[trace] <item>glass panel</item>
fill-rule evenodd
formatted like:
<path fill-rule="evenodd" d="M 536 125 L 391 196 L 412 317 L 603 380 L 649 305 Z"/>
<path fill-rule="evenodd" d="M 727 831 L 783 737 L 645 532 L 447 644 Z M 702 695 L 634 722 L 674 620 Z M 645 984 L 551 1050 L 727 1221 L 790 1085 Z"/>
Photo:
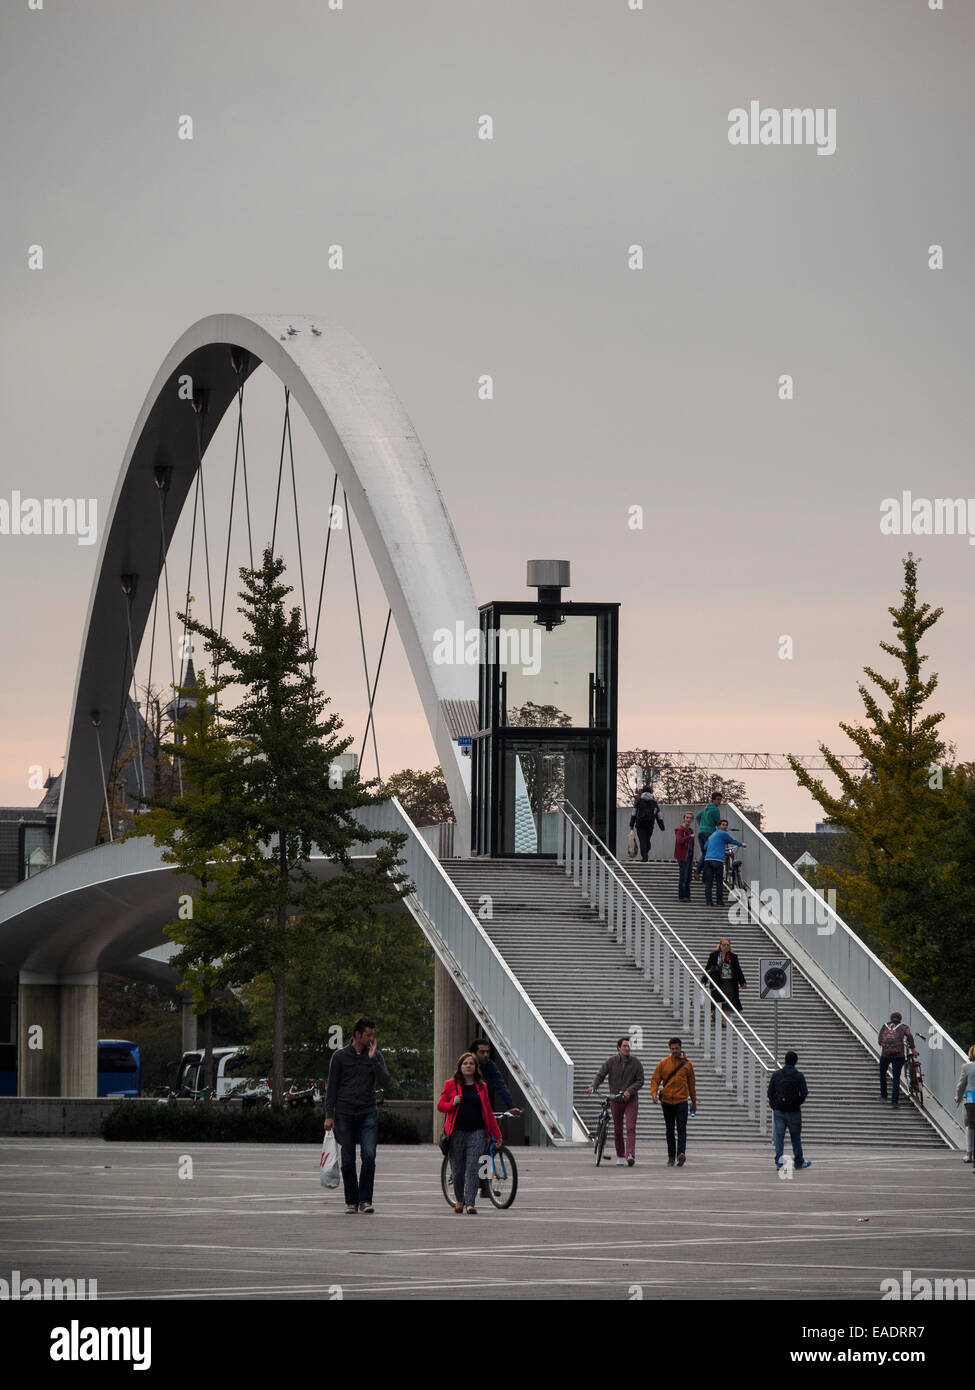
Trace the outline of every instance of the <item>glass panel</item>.
<path fill-rule="evenodd" d="M 558 804 L 563 798 L 571 802 L 605 840 L 609 812 L 605 792 L 608 743 L 601 739 L 571 743 L 504 741 L 499 812 L 499 852 L 504 855 L 521 854 L 556 854 L 559 822 Z"/>
<path fill-rule="evenodd" d="M 502 616 L 492 644 L 497 663 L 501 696 L 500 723 L 521 727 L 605 727 L 607 710 L 605 673 L 599 670 L 601 655 L 604 668 L 608 661 L 608 642 L 597 643 L 597 618 L 593 615 L 569 615 L 549 632 L 532 622 L 531 614 Z"/>

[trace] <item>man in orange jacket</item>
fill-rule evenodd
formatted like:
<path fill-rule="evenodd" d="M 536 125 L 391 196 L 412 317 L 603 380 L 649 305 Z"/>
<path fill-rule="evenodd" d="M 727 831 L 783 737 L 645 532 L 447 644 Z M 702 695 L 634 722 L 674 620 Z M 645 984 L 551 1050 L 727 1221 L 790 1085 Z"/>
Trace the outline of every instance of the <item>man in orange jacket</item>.
<path fill-rule="evenodd" d="M 651 1097 L 654 1104 L 661 1104 L 665 1120 L 668 1155 L 668 1166 L 683 1166 L 686 1160 L 686 1135 L 689 1099 L 692 1113 L 697 1113 L 697 1100 L 693 1066 L 682 1050 L 682 1039 L 674 1037 L 669 1040 L 669 1055 L 658 1063 L 651 1080 Z"/>

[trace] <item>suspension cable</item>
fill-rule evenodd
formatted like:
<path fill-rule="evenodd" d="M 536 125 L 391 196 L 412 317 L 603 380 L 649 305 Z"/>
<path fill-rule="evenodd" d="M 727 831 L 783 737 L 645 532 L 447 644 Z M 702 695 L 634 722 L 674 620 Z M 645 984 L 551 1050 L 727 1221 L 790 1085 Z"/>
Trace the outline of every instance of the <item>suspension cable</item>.
<path fill-rule="evenodd" d="M 303 562 L 298 505 L 292 434 L 290 417 L 288 413 L 287 428 L 292 485 L 295 513 L 296 532 L 298 551 L 300 586 L 301 585 L 302 603 L 307 645 L 309 638 L 309 632 L 308 617 L 303 569 Z"/>
<path fill-rule="evenodd" d="M 131 608 L 134 583 L 134 578 L 132 583 L 125 591 L 126 612 L 133 700 L 138 716 L 138 690 L 136 681 L 135 656 L 131 615 Z M 141 752 L 142 743 L 138 736 L 139 732 L 136 725 L 136 738 L 132 738 L 130 729 L 130 742 L 136 745 L 139 751 L 138 768 L 138 780 L 141 796 L 145 798 L 145 783 Z"/>
<path fill-rule="evenodd" d="M 343 507 L 347 523 L 356 605 L 365 675 L 367 699 L 371 710 L 372 702 L 370 691 L 371 686 L 367 660 L 359 592 L 354 554 L 351 523 L 348 510 L 346 493 L 343 488 Z M 372 726 L 374 752 L 377 770 L 377 777 L 381 782 L 381 776 L 374 720 Z M 363 760 L 364 762 L 365 747 L 363 747 Z"/>
<path fill-rule="evenodd" d="M 203 474 L 203 450 L 202 443 L 203 421 L 203 407 L 197 413 L 198 475 L 200 482 L 201 511 L 203 527 L 205 562 L 207 582 L 209 625 L 212 630 L 214 623 L 214 617 L 211 586 L 211 578 L 208 541 L 208 533 L 205 494 L 205 486 Z"/>
<path fill-rule="evenodd" d="M 238 431 L 240 443 L 245 503 L 245 511 L 247 523 L 249 558 L 250 570 L 254 569 L 254 561 L 247 472 L 245 439 L 242 414 L 244 387 L 242 382 L 238 392 Z"/>
<path fill-rule="evenodd" d="M 312 668 L 317 657 L 317 646 L 320 624 L 323 600 L 326 572 L 332 528 L 332 520 L 335 509 L 335 500 L 338 482 L 337 472 L 333 482 L 332 497 L 329 512 L 329 524 L 327 532 L 317 613 L 314 640 L 311 644 L 312 656 Z"/>
<path fill-rule="evenodd" d="M 369 709 L 366 727 L 362 742 L 363 747 L 365 747 L 370 728 L 373 724 L 374 704 L 390 623 L 391 617 L 391 606 L 388 610 L 384 633 L 369 704 Z"/>
<path fill-rule="evenodd" d="M 271 545 L 272 554 L 274 552 L 279 506 L 279 501 L 284 459 L 284 453 L 289 421 L 289 399 L 290 395 L 289 388 L 285 387 L 285 412 L 283 425 L 278 474 L 275 499 L 274 515 L 272 528 Z"/>
<path fill-rule="evenodd" d="M 108 790 L 106 781 L 103 755 L 99 727 L 95 724 L 94 729 L 96 736 L 103 791 L 105 801 L 106 821 L 108 828 L 109 841 L 113 842 L 114 838 L 111 820 L 111 814 L 109 805 Z"/>

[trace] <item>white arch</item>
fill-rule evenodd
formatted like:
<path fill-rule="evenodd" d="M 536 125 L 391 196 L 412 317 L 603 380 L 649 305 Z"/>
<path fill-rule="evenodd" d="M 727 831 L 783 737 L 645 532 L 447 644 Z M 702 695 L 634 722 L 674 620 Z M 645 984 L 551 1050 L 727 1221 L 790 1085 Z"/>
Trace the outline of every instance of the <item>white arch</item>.
<path fill-rule="evenodd" d="M 197 471 L 197 414 L 179 390 L 180 378 L 191 376 L 194 390 L 207 392 L 202 428 L 204 452 L 241 381 L 262 362 L 290 389 L 334 466 L 377 569 L 410 664 L 454 806 L 461 846 L 467 843 L 470 813 L 469 760 L 461 757 L 444 714 L 443 701 L 477 699 L 476 667 L 433 663 L 433 634 L 438 628 L 477 627 L 477 611 L 472 585 L 440 491 L 413 425 L 376 363 L 346 331 L 308 316 L 214 315 L 197 322 L 177 341 L 160 368 L 140 412 L 125 455 L 102 540 L 77 677 L 56 832 L 56 860 L 93 846 L 103 803 L 93 711 L 98 711 L 104 757 L 110 759 L 128 685 L 126 604 L 120 576 L 135 575 L 139 581 L 131 601 L 133 640 L 138 649 L 155 592 L 160 530 L 155 468 L 170 469 L 165 521 L 167 549 Z"/>

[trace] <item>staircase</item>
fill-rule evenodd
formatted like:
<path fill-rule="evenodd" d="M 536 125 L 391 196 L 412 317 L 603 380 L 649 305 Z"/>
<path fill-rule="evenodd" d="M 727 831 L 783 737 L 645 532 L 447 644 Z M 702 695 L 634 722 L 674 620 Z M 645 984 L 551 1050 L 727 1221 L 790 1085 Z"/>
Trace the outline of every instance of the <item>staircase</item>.
<path fill-rule="evenodd" d="M 798 1052 L 798 1066 L 807 1078 L 810 1096 L 803 1110 L 803 1143 L 844 1143 L 895 1145 L 944 1146 L 933 1127 L 904 1096 L 896 1109 L 880 1102 L 877 1063 L 833 1009 L 794 966 L 792 999 L 779 1004 L 779 1059 L 788 1049 Z M 626 862 L 629 874 L 703 965 L 723 935 L 729 938 L 749 985 L 741 993 L 743 1015 L 770 1049 L 774 1047 L 774 1002 L 760 999 L 759 959 L 763 956 L 780 956 L 783 951 L 758 923 L 739 924 L 735 919 L 747 915 L 740 910 L 728 921 L 733 901 L 726 895 L 725 907 L 706 907 L 703 883 L 691 881 L 691 903 L 679 901 L 677 895 L 677 864 L 673 861 Z"/>
<path fill-rule="evenodd" d="M 700 1112 L 689 1124 L 689 1140 L 755 1140 L 758 1128 L 707 1060 L 624 953 L 560 865 L 547 861 L 448 859 L 442 865 L 575 1065 L 574 1106 L 591 1129 L 600 1103 L 585 1092 L 601 1064 L 615 1052 L 616 1039 L 637 1026 L 643 1030 L 643 1047 L 636 1052 L 644 1066 L 647 1084 L 641 1096 L 637 1135 L 642 1142 L 663 1143 L 662 1118 L 649 1101 L 649 1081 L 657 1061 L 667 1054 L 667 1038 L 680 1034 L 695 1070 Z M 829 1143 L 940 1147 L 943 1141 L 924 1117 L 904 1097 L 897 1109 L 879 1102 L 876 1061 L 805 977 L 793 970 L 793 1000 L 780 1003 L 780 1056 L 794 1048 L 811 1093 L 803 1112 L 803 1139 L 806 1149 Z M 758 999 L 758 958 L 782 952 L 760 925 L 729 925 L 728 909 L 706 908 L 702 884 L 693 883 L 691 904 L 677 901 L 677 865 L 653 861 L 626 865 L 635 880 L 702 964 L 722 934 L 730 937 L 750 987 L 742 992 L 743 1014 L 770 1049 L 773 1045 L 774 1004 Z M 486 895 L 490 897 L 491 917 L 481 917 Z"/>
<path fill-rule="evenodd" d="M 598 1114 L 599 1100 L 585 1094 L 601 1064 L 615 1053 L 616 1040 L 636 1026 L 643 1030 L 643 1048 L 635 1052 L 647 1073 L 637 1125 L 639 1139 L 664 1144 L 662 1116 L 649 1100 L 649 1081 L 656 1063 L 668 1053 L 667 1040 L 673 1035 L 684 1035 L 685 1049 L 693 1064 L 701 1113 L 689 1123 L 689 1139 L 756 1139 L 758 1127 L 716 1074 L 713 1062 L 706 1061 L 641 974 L 629 961 L 561 867 L 550 861 L 447 859 L 441 864 L 474 912 L 480 913 L 485 895 L 490 895 L 492 917 L 479 919 L 502 956 L 574 1063 L 574 1105 L 589 1128 Z M 605 1097 L 609 1087 L 604 1081 L 599 1094 Z"/>

